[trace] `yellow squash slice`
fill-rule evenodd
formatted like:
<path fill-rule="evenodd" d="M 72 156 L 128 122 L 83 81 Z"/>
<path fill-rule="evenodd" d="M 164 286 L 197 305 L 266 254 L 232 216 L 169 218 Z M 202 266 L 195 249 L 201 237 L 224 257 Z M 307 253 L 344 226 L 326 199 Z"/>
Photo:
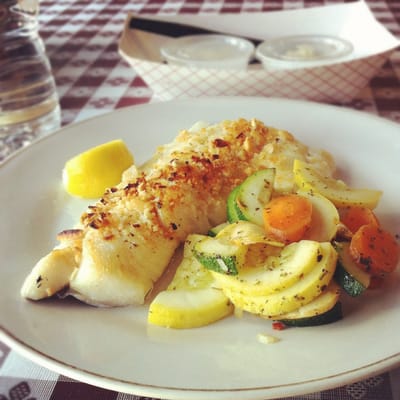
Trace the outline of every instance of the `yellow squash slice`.
<path fill-rule="evenodd" d="M 182 329 L 193 328 L 207 325 L 225 317 L 233 312 L 233 306 L 229 300 L 222 291 L 212 288 L 205 288 L 203 289 L 179 289 L 172 291 L 164 291 L 159 293 L 150 305 L 148 317 L 148 322 L 151 324 L 169 328 Z"/>
<path fill-rule="evenodd" d="M 228 289 L 248 295 L 255 296 L 271 294 L 289 287 L 299 280 L 315 266 L 320 249 L 319 242 L 305 240 L 299 242 L 293 243 L 285 247 L 279 256 L 272 256 L 267 258 L 264 265 L 253 268 L 249 267 L 240 271 L 238 275 L 229 275 L 216 272 L 212 272 L 216 284 L 221 288 Z"/>
<path fill-rule="evenodd" d="M 323 314 L 332 309 L 339 300 L 340 296 L 340 288 L 333 279 L 324 292 L 317 297 L 309 303 L 293 311 L 273 318 L 280 320 L 293 320 L 312 317 Z"/>
<path fill-rule="evenodd" d="M 314 268 L 300 279 L 293 285 L 286 289 L 272 294 L 256 296 L 252 295 L 247 295 L 237 291 L 227 288 L 222 289 L 224 292 L 237 308 L 255 314 L 270 318 L 291 312 L 310 302 L 321 294 L 329 284 L 331 280 L 335 270 L 337 258 L 337 254 L 333 247 L 330 243 L 320 243 L 320 254 L 316 260 Z"/>
<path fill-rule="evenodd" d="M 365 206 L 373 209 L 376 207 L 383 192 L 377 190 L 367 189 L 357 189 L 348 187 L 344 182 L 332 178 L 323 176 L 313 169 L 306 163 L 296 159 L 293 166 L 294 178 L 296 184 L 300 190 L 313 191 L 321 194 L 333 202 L 337 207 L 342 206 L 354 205 Z"/>
<path fill-rule="evenodd" d="M 148 323 L 168 328 L 183 329 L 194 328 L 207 325 L 223 318 L 233 313 L 233 306 L 229 300 L 222 291 L 213 287 L 213 278 L 211 272 L 202 266 L 193 255 L 193 247 L 205 236 L 192 234 L 194 235 L 189 235 L 185 243 L 183 258 L 177 269 L 173 279 L 166 290 L 159 293 L 150 304 L 148 316 Z"/>
<path fill-rule="evenodd" d="M 320 242 L 324 242 L 331 241 L 336 235 L 340 220 L 339 214 L 334 204 L 324 196 L 318 193 L 310 191 L 299 191 L 296 193 L 309 199 L 312 205 L 312 216 L 311 225 L 305 235 L 305 239 L 314 240 Z"/>

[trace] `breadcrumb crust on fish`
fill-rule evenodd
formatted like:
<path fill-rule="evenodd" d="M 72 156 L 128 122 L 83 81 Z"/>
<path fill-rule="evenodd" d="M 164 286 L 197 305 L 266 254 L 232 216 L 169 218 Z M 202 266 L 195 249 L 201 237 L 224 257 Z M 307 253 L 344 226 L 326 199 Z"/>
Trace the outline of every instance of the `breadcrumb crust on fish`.
<path fill-rule="evenodd" d="M 177 247 L 191 233 L 205 233 L 209 228 L 226 220 L 226 200 L 229 192 L 249 175 L 257 170 L 270 167 L 276 168 L 276 191 L 289 191 L 292 187 L 292 165 L 295 158 L 304 160 L 326 175 L 332 175 L 334 168 L 333 159 L 327 152 L 311 149 L 299 142 L 288 132 L 268 127 L 258 120 L 239 119 L 208 126 L 199 126 L 190 130 L 184 130 L 169 144 L 159 147 L 153 157 L 138 169 L 134 166 L 125 172 L 120 184 L 107 190 L 102 198 L 83 213 L 80 220 L 81 229 L 65 231 L 59 235 L 60 245 L 57 249 L 57 259 L 50 253 L 35 266 L 23 285 L 21 292 L 23 297 L 34 299 L 46 297 L 43 293 L 54 293 L 51 281 L 57 281 L 59 291 L 60 281 L 53 276 L 57 270 L 60 249 L 70 254 L 73 248 L 75 264 L 63 275 L 68 275 L 64 286 L 69 286 L 69 293 L 90 304 L 112 306 L 144 303 L 145 298 L 164 271 Z M 47 290 L 38 292 L 37 283 L 38 276 L 46 276 Z"/>

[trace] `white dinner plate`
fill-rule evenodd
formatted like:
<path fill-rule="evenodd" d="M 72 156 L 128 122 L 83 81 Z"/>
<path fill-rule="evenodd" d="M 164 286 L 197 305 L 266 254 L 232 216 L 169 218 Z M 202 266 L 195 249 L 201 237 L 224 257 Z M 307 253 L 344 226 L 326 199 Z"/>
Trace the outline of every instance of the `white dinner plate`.
<path fill-rule="evenodd" d="M 344 302 L 345 319 L 330 325 L 273 331 L 271 322 L 247 315 L 241 319 L 231 317 L 210 326 L 191 330 L 172 330 L 146 325 L 146 307 L 96 308 L 71 300 L 53 300 L 30 302 L 20 298 L 19 291 L 24 278 L 38 259 L 53 247 L 57 231 L 73 226 L 85 204 L 66 195 L 61 187 L 61 171 L 66 160 L 87 148 L 115 138 L 124 138 L 139 164 L 151 155 L 157 145 L 169 142 L 181 128 L 189 127 L 198 120 L 214 122 L 241 117 L 255 117 L 268 124 L 288 130 L 308 145 L 325 148 L 335 156 L 340 173 L 351 185 L 383 189 L 384 194 L 377 212 L 386 228 L 396 234 L 400 234 L 400 125 L 367 114 L 315 103 L 263 98 L 203 98 L 135 106 L 69 126 L 20 152 L 0 167 L 0 240 L 1 265 L 0 338 L 28 358 L 57 372 L 85 382 L 113 390 L 168 399 L 266 399 L 319 391 L 341 385 L 385 371 L 400 364 L 400 275 L 397 271 L 381 290 L 371 291 L 361 298 Z M 259 333 L 273 334 L 281 339 L 277 344 L 265 345 L 256 340 Z"/>

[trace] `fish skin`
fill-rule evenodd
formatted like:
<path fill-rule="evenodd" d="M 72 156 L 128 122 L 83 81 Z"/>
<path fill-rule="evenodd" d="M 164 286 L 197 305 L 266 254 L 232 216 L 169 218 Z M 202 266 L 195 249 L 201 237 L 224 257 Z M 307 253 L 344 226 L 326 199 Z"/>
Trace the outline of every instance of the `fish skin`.
<path fill-rule="evenodd" d="M 308 147 L 298 142 L 290 133 L 266 126 L 260 121 L 239 119 L 232 121 L 223 121 L 217 124 L 190 130 L 184 130 L 169 144 L 159 147 L 153 157 L 138 169 L 134 166 L 126 171 L 120 184 L 107 190 L 102 198 L 81 215 L 80 228 L 72 235 L 58 235 L 62 243 L 46 256 L 46 269 L 49 279 L 43 281 L 50 285 L 56 280 L 57 262 L 56 256 L 52 267 L 52 257 L 61 250 L 70 253 L 73 248 L 75 264 L 65 281 L 68 293 L 89 304 L 100 306 L 142 305 L 148 294 L 165 270 L 177 247 L 192 233 L 206 233 L 209 228 L 226 221 L 226 199 L 231 190 L 253 172 L 263 168 L 274 167 L 282 174 L 277 176 L 282 190 L 286 190 L 291 175 L 292 159 L 298 158 L 315 163 L 327 174 L 333 171 L 333 161 L 326 152 L 311 152 Z M 35 291 L 35 284 L 39 273 L 43 274 L 40 259 L 26 279 L 21 291 L 23 297 L 36 300 L 41 298 Z M 54 288 L 50 287 L 40 292 L 54 294 Z"/>

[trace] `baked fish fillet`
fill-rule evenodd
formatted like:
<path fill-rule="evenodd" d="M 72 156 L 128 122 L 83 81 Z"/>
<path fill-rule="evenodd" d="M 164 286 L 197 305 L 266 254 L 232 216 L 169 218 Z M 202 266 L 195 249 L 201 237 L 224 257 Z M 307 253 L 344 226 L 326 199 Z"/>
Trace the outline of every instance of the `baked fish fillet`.
<path fill-rule="evenodd" d="M 230 191 L 246 177 L 257 170 L 269 167 L 276 167 L 276 189 L 282 191 L 292 190 L 292 165 L 295 158 L 304 160 L 326 175 L 331 175 L 334 168 L 332 159 L 328 153 L 311 149 L 299 142 L 288 132 L 268 127 L 258 120 L 239 119 L 232 121 L 224 121 L 214 125 L 198 123 L 190 129 L 181 131 L 174 141 L 157 149 L 154 157 L 139 168 L 133 166 L 125 172 L 119 185 L 107 190 L 103 197 L 80 216 L 80 228 L 63 231 L 57 236 L 60 244 L 38 262 L 24 282 L 21 292 L 23 297 L 36 300 L 51 296 L 63 290 L 85 302 L 95 305 L 118 306 L 142 303 L 168 265 L 176 249 L 190 233 L 205 233 L 211 227 L 226 221 L 226 200 Z"/>

